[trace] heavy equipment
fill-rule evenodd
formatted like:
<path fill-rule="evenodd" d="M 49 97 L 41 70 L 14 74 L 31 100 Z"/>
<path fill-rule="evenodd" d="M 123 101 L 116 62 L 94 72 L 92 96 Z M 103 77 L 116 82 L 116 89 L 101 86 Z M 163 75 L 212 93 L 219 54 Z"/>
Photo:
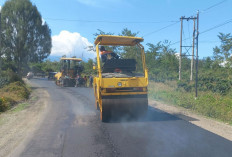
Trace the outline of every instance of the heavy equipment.
<path fill-rule="evenodd" d="M 63 57 L 59 60 L 61 61 L 61 65 L 60 72 L 56 73 L 55 76 L 56 80 L 56 84 L 59 86 L 66 87 L 74 87 L 76 84 L 77 75 L 81 76 L 80 75 L 80 71 L 81 73 L 83 69 L 82 66 L 81 66 L 77 63 L 83 60 L 79 58 L 69 58 Z"/>
<path fill-rule="evenodd" d="M 48 75 L 48 80 L 55 80 L 56 79 L 55 76 L 57 73 L 58 72 L 49 72 Z"/>
<path fill-rule="evenodd" d="M 95 99 L 95 104 L 96 108 L 100 110 L 100 117 L 102 122 L 106 122 L 119 113 L 126 113 L 132 114 L 136 116 L 144 115 L 147 111 L 148 105 L 147 90 L 148 82 L 148 72 L 145 61 L 145 57 L 144 48 L 141 43 L 144 39 L 139 37 L 123 36 L 99 35 L 95 41 L 97 57 L 97 65 L 92 68 L 97 70 L 97 74 L 94 78 L 93 86 Z M 132 49 L 137 51 L 140 55 L 126 55 L 122 56 L 117 59 L 113 57 L 106 57 L 109 58 L 105 61 L 101 61 L 99 50 L 99 46 L 112 47 L 119 47 L 122 51 L 124 46 L 124 48 L 133 47 Z M 124 57 L 129 56 L 131 57 Z"/>

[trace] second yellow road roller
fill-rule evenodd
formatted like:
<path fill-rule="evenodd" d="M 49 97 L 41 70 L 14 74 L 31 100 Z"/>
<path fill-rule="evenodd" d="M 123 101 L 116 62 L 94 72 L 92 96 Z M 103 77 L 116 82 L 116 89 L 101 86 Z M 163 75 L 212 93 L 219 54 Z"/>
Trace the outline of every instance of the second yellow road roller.
<path fill-rule="evenodd" d="M 148 82 L 148 71 L 146 66 L 144 48 L 141 43 L 144 39 L 139 37 L 123 36 L 103 35 L 99 35 L 95 41 L 97 57 L 97 65 L 92 68 L 97 70 L 97 75 L 94 79 L 93 85 L 94 89 L 95 101 L 96 108 L 100 110 L 100 115 L 102 122 L 106 122 L 110 120 L 114 115 L 121 112 L 126 113 L 138 115 L 143 115 L 147 112 L 148 104 L 147 90 Z"/>

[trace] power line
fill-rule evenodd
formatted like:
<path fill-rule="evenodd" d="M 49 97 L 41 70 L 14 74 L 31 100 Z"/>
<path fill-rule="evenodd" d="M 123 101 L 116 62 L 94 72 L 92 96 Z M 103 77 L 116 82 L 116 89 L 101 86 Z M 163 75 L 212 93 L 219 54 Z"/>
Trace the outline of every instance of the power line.
<path fill-rule="evenodd" d="M 179 22 L 180 21 L 176 21 L 176 23 L 171 24 L 159 29 L 149 33 L 145 34 L 143 37 L 147 36 L 160 31 L 167 28 L 172 26 Z M 228 0 L 224 0 L 222 1 L 217 3 L 203 10 L 202 12 L 205 12 L 217 6 L 222 4 L 223 3 L 227 1 Z M 190 37 L 188 39 L 187 37 L 186 40 L 192 38 Z M 179 43 L 180 41 L 176 42 L 174 43 Z M 183 40 L 184 42 L 185 40 L 185 39 Z"/>
<path fill-rule="evenodd" d="M 198 41 L 201 43 L 217 43 L 221 41 L 219 41 Z"/>
<path fill-rule="evenodd" d="M 228 20 L 220 24 L 210 28 L 202 32 L 199 33 L 202 34 L 203 34 L 207 32 L 217 28 L 225 25 L 232 22 L 232 19 L 231 19 L 229 20 Z"/>
<path fill-rule="evenodd" d="M 176 44 L 181 42 L 179 41 L 177 41 L 173 43 L 168 45 L 169 46 L 175 45 Z M 181 41 L 185 41 L 193 37 L 189 37 L 184 39 Z"/>
<path fill-rule="evenodd" d="M 71 19 L 64 19 L 48 18 L 43 18 L 47 20 L 60 21 L 76 22 L 92 23 L 128 23 L 135 24 L 135 23 L 139 24 L 143 24 L 148 23 L 146 24 L 157 23 L 173 23 L 178 21 L 106 21 L 108 20 L 104 21 L 101 21 L 87 20 Z"/>
<path fill-rule="evenodd" d="M 230 19 L 222 23 L 210 28 L 205 30 L 205 31 L 200 32 L 199 34 L 203 34 L 210 31 L 225 25 L 232 22 L 232 19 Z M 180 43 L 180 41 L 177 41 L 171 44 L 169 44 L 169 46 L 174 45 L 178 43 Z M 188 37 L 190 38 L 186 38 L 181 41 L 185 41 L 193 37 Z"/>
<path fill-rule="evenodd" d="M 206 12 L 206 11 L 211 9 L 227 1 L 228 0 L 224 0 L 222 1 L 217 3 L 203 10 L 202 13 Z"/>
<path fill-rule="evenodd" d="M 153 34 L 162 30 L 172 26 L 180 22 L 181 21 L 176 21 L 175 23 L 171 24 L 156 30 L 151 32 L 144 35 L 143 37 Z"/>

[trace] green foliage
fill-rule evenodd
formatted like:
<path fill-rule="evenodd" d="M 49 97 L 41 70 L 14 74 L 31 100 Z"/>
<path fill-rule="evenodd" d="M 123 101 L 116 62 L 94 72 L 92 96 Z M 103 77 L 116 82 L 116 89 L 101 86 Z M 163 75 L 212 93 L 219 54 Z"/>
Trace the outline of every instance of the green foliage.
<path fill-rule="evenodd" d="M 169 46 L 169 42 L 167 41 L 163 41 L 165 42 L 159 42 L 155 45 L 150 43 L 147 44 L 148 48 L 148 49 L 146 52 L 146 62 L 149 72 L 149 76 L 151 80 L 156 80 L 154 81 L 162 82 L 166 80 L 176 80 L 178 77 L 178 59 L 176 55 L 176 51 L 175 50 L 170 48 Z"/>
<path fill-rule="evenodd" d="M 58 72 L 60 69 L 60 63 L 57 61 L 53 61 L 53 62 L 49 60 L 45 60 L 47 61 L 42 62 L 41 66 L 42 64 L 42 68 L 41 69 L 45 72 Z"/>
<path fill-rule="evenodd" d="M 15 101 L 10 98 L 4 97 L 0 97 L 0 112 L 3 112 L 11 108 L 15 103 Z"/>
<path fill-rule="evenodd" d="M 30 105 L 27 103 L 21 103 L 19 104 L 10 111 L 12 112 L 16 112 L 21 111 Z"/>
<path fill-rule="evenodd" d="M 199 68 L 198 87 L 199 91 L 210 91 L 214 93 L 217 93 L 221 95 L 225 95 L 229 93 L 231 89 L 232 83 L 232 78 L 231 57 L 229 57 L 232 53 L 232 38 L 230 34 L 226 34 L 220 33 L 218 37 L 221 41 L 221 46 L 214 48 L 214 57 L 213 59 L 209 57 L 199 60 Z M 148 65 L 150 79 L 159 82 L 164 82 L 168 80 L 178 80 L 178 58 L 175 54 L 175 50 L 170 49 L 167 44 L 169 42 L 163 43 L 160 42 L 155 45 L 149 43 L 148 46 L 149 47 L 146 53 L 147 67 Z M 189 82 L 190 70 L 190 59 L 186 57 L 182 57 L 182 80 L 177 82 L 179 89 L 183 89 L 183 91 L 188 92 L 193 92 L 195 89 L 195 84 L 194 80 Z M 224 61 L 224 66 L 220 65 Z"/>
<path fill-rule="evenodd" d="M 149 97 L 153 99 L 160 100 L 175 105 L 181 106 L 188 109 L 194 110 L 194 111 L 203 115 L 221 120 L 232 124 L 232 92 L 230 92 L 226 95 L 222 96 L 220 94 L 214 93 L 210 91 L 204 92 L 199 92 L 199 95 L 197 99 L 194 98 L 194 93 L 192 92 L 188 92 L 182 91 L 178 89 L 178 86 L 171 86 L 168 82 L 162 83 L 160 83 L 150 82 L 149 89 Z"/>
<path fill-rule="evenodd" d="M 224 63 L 224 66 L 229 67 L 231 67 L 232 63 L 231 54 L 232 56 L 232 37 L 230 33 L 226 34 L 220 33 L 219 34 L 218 36 L 221 41 L 221 45 L 218 47 L 217 45 L 213 50 L 214 54 L 214 58 L 217 64 L 220 63 Z"/>
<path fill-rule="evenodd" d="M 2 77 L 1 75 L 0 80 L 0 88 L 1 88 L 6 85 L 9 84 L 9 81 L 7 77 Z"/>
<path fill-rule="evenodd" d="M 5 2 L 2 8 L 1 15 L 1 39 L 2 37 L 1 44 L 1 52 L 4 56 L 4 63 L 7 64 L 11 63 L 11 65 L 20 75 L 24 69 L 28 67 L 27 63 L 30 61 L 33 62 L 40 62 L 50 54 L 51 48 L 51 32 L 47 24 L 43 24 L 41 16 L 37 9 L 37 7 L 33 5 L 29 0 L 9 0 Z"/>
<path fill-rule="evenodd" d="M 204 91 L 210 91 L 216 93 L 218 93 L 222 95 L 226 95 L 230 90 L 231 89 L 232 81 L 227 73 L 225 69 L 221 68 L 221 70 L 208 70 L 208 71 L 203 73 L 199 75 L 199 90 Z"/>
<path fill-rule="evenodd" d="M 217 93 L 223 95 L 229 94 L 227 93 L 230 92 L 232 84 L 232 81 L 227 73 L 225 73 L 225 70 L 221 69 L 221 71 L 213 70 L 208 69 L 208 71 L 201 71 L 200 75 L 199 73 L 198 86 L 198 90 L 201 91 L 210 91 L 214 93 Z M 178 87 L 182 89 L 184 89 L 185 92 L 191 92 L 195 90 L 195 83 L 185 79 L 181 79 L 183 80 L 177 82 Z"/>
<path fill-rule="evenodd" d="M 194 84 L 189 81 L 184 81 L 186 80 L 182 81 L 184 80 L 180 80 L 177 82 L 178 88 L 178 89 L 183 88 L 186 92 L 190 92 L 193 91 L 193 90 L 195 86 L 195 84 Z"/>
<path fill-rule="evenodd" d="M 46 61 L 44 61 L 40 63 L 30 63 L 29 65 L 30 71 L 32 71 L 34 73 L 46 73 L 48 74 L 50 72 L 56 72 L 60 71 L 60 66 L 61 68 L 60 62 L 56 61 L 44 60 Z"/>
<path fill-rule="evenodd" d="M 133 33 L 132 31 L 127 28 L 124 28 L 120 34 L 118 35 L 121 36 L 133 36 L 133 37 L 137 36 L 139 32 L 137 32 Z"/>
<path fill-rule="evenodd" d="M 94 59 L 90 59 L 86 62 L 81 62 L 81 64 L 84 68 L 83 74 L 84 73 L 90 75 L 88 74 L 92 74 L 92 75 L 96 73 L 96 70 L 93 70 L 93 65 L 95 64 L 96 66 L 96 63 L 92 60 Z"/>
<path fill-rule="evenodd" d="M 0 112 L 3 112 L 11 108 L 18 102 L 20 102 L 29 98 L 30 93 L 30 89 L 27 87 L 26 86 L 23 82 L 17 81 L 18 82 L 11 83 L 7 85 L 0 89 L 0 96 L 1 94 L 0 101 Z"/>
<path fill-rule="evenodd" d="M 12 83 L 7 86 L 6 86 L 1 90 L 4 92 L 12 93 L 16 95 L 21 99 L 28 99 L 30 94 L 30 90 L 28 89 L 24 83 L 18 81 L 13 83 Z"/>
<path fill-rule="evenodd" d="M 9 69 L 6 71 L 2 71 L 0 74 L 0 88 L 5 87 L 3 86 L 10 84 L 8 83 L 12 83 L 18 81 L 22 82 L 22 80 L 20 76 L 19 76 L 11 70 Z"/>

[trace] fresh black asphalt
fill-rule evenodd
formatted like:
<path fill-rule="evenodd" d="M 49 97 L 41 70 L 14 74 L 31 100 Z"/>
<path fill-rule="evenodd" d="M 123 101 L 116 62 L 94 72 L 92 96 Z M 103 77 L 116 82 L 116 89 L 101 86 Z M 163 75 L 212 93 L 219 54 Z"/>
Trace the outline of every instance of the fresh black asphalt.
<path fill-rule="evenodd" d="M 139 119 L 130 117 L 126 115 L 113 121 L 106 123 L 100 121 L 99 111 L 95 109 L 94 103 L 93 88 L 57 87 L 53 81 L 49 81 L 45 79 L 33 79 L 30 81 L 38 85 L 36 88 L 42 88 L 48 92 L 50 96 L 48 104 L 49 104 L 48 111 L 44 120 L 40 126 L 35 132 L 30 140 L 22 151 L 18 156 L 27 157 L 114 157 L 228 157 L 232 156 L 232 142 L 228 140 L 194 125 L 188 122 L 150 106 L 147 115 Z M 188 118 L 191 120 L 198 120 L 196 119 Z"/>

